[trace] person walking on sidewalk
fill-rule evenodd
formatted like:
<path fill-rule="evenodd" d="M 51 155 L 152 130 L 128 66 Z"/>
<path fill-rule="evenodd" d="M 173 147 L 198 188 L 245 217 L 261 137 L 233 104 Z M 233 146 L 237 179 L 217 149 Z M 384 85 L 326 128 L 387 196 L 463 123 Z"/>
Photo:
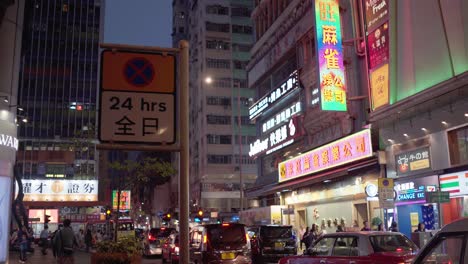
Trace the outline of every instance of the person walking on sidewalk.
<path fill-rule="evenodd" d="M 19 244 L 20 252 L 20 257 L 19 262 L 21 263 L 25 263 L 27 259 L 26 254 L 28 247 L 29 242 L 28 239 L 28 235 L 26 227 L 23 227 L 18 233 Z"/>
<path fill-rule="evenodd" d="M 49 226 L 45 225 L 43 230 L 42 230 L 40 234 L 40 238 L 42 249 L 41 251 L 43 255 L 47 255 L 47 249 L 49 245 L 48 244 L 49 232 L 48 227 Z"/>
<path fill-rule="evenodd" d="M 87 229 L 84 239 L 86 247 L 86 252 L 89 252 L 90 248 L 92 247 L 92 243 L 93 237 L 90 229 Z"/>
<path fill-rule="evenodd" d="M 74 259 L 73 250 L 74 246 L 78 246 L 74 233 L 71 227 L 71 222 L 68 218 L 63 221 L 63 229 L 57 232 L 54 238 L 53 244 L 56 252 L 57 258 L 57 264 L 64 264 L 69 263 L 74 264 Z"/>

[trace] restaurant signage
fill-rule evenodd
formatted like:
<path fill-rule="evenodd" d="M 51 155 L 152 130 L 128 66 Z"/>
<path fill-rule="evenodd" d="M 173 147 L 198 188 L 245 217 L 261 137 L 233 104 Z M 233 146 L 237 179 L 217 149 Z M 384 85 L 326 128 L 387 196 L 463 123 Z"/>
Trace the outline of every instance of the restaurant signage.
<path fill-rule="evenodd" d="M 364 130 L 328 144 L 288 160 L 280 163 L 278 168 L 279 174 L 279 182 L 282 182 L 321 171 L 352 162 L 370 157 L 373 155 L 371 140 L 371 133 L 369 129 Z"/>
<path fill-rule="evenodd" d="M 429 147 L 419 148 L 414 150 L 401 153 L 395 156 L 396 163 L 396 171 L 398 176 L 404 176 L 412 174 L 431 170 L 430 153 Z"/>

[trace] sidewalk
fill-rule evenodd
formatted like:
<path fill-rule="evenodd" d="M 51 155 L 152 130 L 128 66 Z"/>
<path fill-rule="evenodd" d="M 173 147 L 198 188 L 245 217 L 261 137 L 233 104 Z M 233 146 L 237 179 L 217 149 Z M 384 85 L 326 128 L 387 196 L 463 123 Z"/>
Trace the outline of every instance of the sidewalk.
<path fill-rule="evenodd" d="M 26 263 L 33 264 L 51 264 L 56 263 L 56 261 L 54 257 L 53 258 L 52 250 L 48 250 L 48 254 L 43 256 L 40 250 L 41 249 L 36 248 L 35 252 L 30 254 L 27 254 L 27 259 Z M 74 256 L 75 254 L 75 264 L 89 264 L 90 262 L 90 253 L 88 253 L 81 251 L 75 251 Z M 19 264 L 19 252 L 11 251 L 9 253 L 9 264 Z"/>

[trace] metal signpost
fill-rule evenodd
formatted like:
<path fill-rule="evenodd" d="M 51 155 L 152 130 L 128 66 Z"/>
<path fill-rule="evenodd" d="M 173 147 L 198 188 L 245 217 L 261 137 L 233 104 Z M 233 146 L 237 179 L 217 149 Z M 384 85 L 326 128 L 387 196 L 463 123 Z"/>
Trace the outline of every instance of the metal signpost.
<path fill-rule="evenodd" d="M 178 48 L 166 48 L 112 44 L 101 44 L 101 48 L 105 49 L 102 53 L 99 116 L 99 138 L 101 142 L 97 149 L 171 152 L 179 152 L 180 157 L 179 180 L 179 199 L 180 263 L 185 264 L 189 263 L 189 148 L 189 127 L 188 70 L 189 46 L 187 41 L 181 40 Z"/>

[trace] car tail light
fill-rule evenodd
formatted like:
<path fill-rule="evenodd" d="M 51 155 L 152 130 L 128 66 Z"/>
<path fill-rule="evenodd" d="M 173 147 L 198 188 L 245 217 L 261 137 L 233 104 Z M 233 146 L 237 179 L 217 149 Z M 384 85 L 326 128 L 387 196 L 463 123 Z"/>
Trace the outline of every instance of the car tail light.
<path fill-rule="evenodd" d="M 150 233 L 148 236 L 149 241 L 150 240 L 154 240 L 154 238 Z"/>
<path fill-rule="evenodd" d="M 222 226 L 225 227 L 229 226 L 229 223 L 223 223 Z"/>
<path fill-rule="evenodd" d="M 396 252 L 402 252 L 404 250 L 402 248 L 398 248 L 397 247 Z"/>

